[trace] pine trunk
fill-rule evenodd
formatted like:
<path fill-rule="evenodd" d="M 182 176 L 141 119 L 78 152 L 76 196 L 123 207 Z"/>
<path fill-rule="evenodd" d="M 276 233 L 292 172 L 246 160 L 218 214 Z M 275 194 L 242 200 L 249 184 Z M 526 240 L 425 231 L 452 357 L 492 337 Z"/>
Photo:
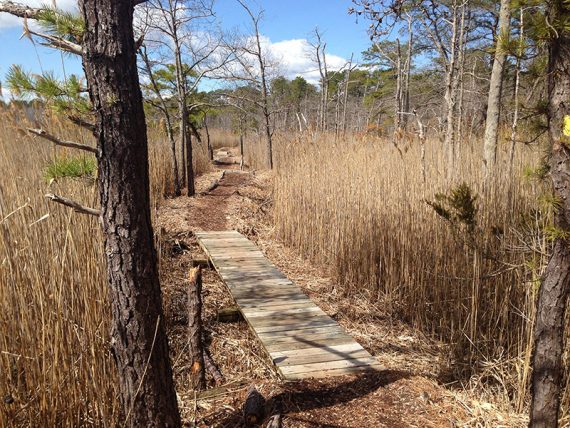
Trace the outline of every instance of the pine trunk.
<path fill-rule="evenodd" d="M 150 212 L 147 133 L 141 92 L 138 79 L 132 23 L 133 15 L 133 2 L 118 2 L 110 0 L 83 0 L 80 5 L 85 24 L 83 63 L 89 88 L 90 97 L 97 115 L 97 127 L 101 221 L 104 233 L 112 316 L 111 346 L 117 366 L 120 397 L 127 427 L 177 427 L 181 425 L 168 350 Z"/>
<path fill-rule="evenodd" d="M 549 428 L 557 426 L 563 385 L 564 366 L 562 357 L 564 348 L 564 323 L 566 306 L 570 292 L 570 241 L 568 237 L 570 232 L 570 131 L 565 124 L 570 113 L 570 34 L 568 30 L 559 27 L 556 34 L 551 33 L 548 70 L 549 128 L 549 135 L 552 146 L 552 153 L 550 161 L 552 182 L 555 192 L 560 203 L 555 219 L 555 225 L 559 235 L 556 240 L 552 256 L 546 269 L 539 293 L 534 335 L 535 345 L 533 359 L 532 396 L 530 426 L 534 428 Z M 549 7 L 549 21 L 555 23 L 570 13 L 570 8 L 564 0 L 553 0 Z"/>

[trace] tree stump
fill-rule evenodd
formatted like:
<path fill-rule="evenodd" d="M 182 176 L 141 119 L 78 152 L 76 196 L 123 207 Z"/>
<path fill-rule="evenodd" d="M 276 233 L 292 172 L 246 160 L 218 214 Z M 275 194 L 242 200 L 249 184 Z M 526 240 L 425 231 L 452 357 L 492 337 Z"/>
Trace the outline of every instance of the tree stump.
<path fill-rule="evenodd" d="M 188 292 L 188 324 L 189 343 L 191 359 L 191 381 L 193 390 L 203 390 L 206 386 L 205 373 L 204 352 L 202 340 L 202 321 L 201 317 L 202 307 L 202 300 L 201 293 L 202 289 L 201 268 L 197 267 L 190 270 L 189 279 L 190 282 Z"/>
<path fill-rule="evenodd" d="M 260 425 L 263 421 L 265 413 L 265 399 L 256 389 L 254 385 L 251 385 L 248 389 L 246 399 L 243 408 L 244 420 L 245 426 L 250 427 Z"/>

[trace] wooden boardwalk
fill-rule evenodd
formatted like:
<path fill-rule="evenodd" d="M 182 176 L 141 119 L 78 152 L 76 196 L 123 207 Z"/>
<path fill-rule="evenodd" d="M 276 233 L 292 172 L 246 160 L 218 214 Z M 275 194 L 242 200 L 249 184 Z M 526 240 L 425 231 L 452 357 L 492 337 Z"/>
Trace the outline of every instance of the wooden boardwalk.
<path fill-rule="evenodd" d="M 364 371 L 380 369 L 378 362 L 350 336 L 345 333 L 340 326 L 317 306 L 271 262 L 267 260 L 257 246 L 236 231 L 221 231 L 219 232 L 195 232 L 199 243 L 233 296 L 245 319 L 259 339 L 283 378 L 289 380 L 317 377 L 326 377 Z"/>

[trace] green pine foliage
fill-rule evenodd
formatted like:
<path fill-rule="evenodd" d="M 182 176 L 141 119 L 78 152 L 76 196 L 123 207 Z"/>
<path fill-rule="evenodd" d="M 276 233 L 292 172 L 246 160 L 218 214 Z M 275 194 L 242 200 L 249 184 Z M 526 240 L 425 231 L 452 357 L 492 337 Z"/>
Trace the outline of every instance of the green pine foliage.
<path fill-rule="evenodd" d="M 84 22 L 80 16 L 74 13 L 61 10 L 48 5 L 43 5 L 37 21 L 45 31 L 53 35 L 56 35 L 77 44 L 81 44 L 83 35 L 85 28 Z"/>
<path fill-rule="evenodd" d="M 80 156 L 62 156 L 55 159 L 46 166 L 44 173 L 44 178 L 49 182 L 53 180 L 59 180 L 65 178 L 72 178 L 76 179 L 81 178 L 86 178 L 92 180 L 96 177 L 97 165 L 95 158 L 92 156 L 82 155 Z"/>
<path fill-rule="evenodd" d="M 434 209 L 435 213 L 453 225 L 466 227 L 469 232 L 474 231 L 476 226 L 476 219 L 478 210 L 477 197 L 467 183 L 462 183 L 451 189 L 446 193 L 437 193 L 435 196 L 435 201 L 426 201 L 426 203 Z"/>

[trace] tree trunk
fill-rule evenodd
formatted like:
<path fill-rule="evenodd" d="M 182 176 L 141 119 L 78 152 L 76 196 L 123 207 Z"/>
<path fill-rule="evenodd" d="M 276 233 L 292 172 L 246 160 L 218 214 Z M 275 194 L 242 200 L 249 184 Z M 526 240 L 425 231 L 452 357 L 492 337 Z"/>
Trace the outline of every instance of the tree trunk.
<path fill-rule="evenodd" d="M 239 140 L 240 142 L 240 170 L 243 170 L 244 166 L 244 147 L 243 134 L 240 134 Z"/>
<path fill-rule="evenodd" d="M 530 426 L 534 428 L 557 427 L 563 383 L 564 367 L 562 358 L 564 347 L 564 323 L 566 306 L 570 292 L 570 241 L 568 237 L 570 232 L 570 131 L 564 121 L 570 121 L 570 105 L 568 101 L 570 97 L 570 32 L 558 25 L 557 33 L 551 32 L 550 38 L 548 73 L 548 105 L 549 135 L 552 146 L 552 153 L 550 161 L 552 181 L 556 196 L 560 202 L 555 218 L 555 227 L 559 232 L 555 244 L 552 256 L 546 269 L 539 293 L 534 335 L 535 345 L 533 359 L 532 394 Z M 548 19 L 551 23 L 557 23 L 570 12 L 570 8 L 564 0 L 554 0 L 549 4 Z"/>
<path fill-rule="evenodd" d="M 118 2 L 110 0 L 82 0 L 80 7 L 85 23 L 83 64 L 88 82 L 90 98 L 97 115 L 97 127 L 101 221 L 104 233 L 112 316 L 111 344 L 118 371 L 120 399 L 127 425 L 134 427 L 179 427 L 181 423 L 172 376 L 163 312 L 150 212 L 148 161 L 148 147 L 144 112 L 137 71 L 133 30 L 133 2 Z"/>
<path fill-rule="evenodd" d="M 194 175 L 193 162 L 192 143 L 192 139 L 191 134 L 187 134 L 185 138 L 186 146 L 186 165 L 187 187 L 187 196 L 191 197 L 195 195 L 195 186 Z"/>
<path fill-rule="evenodd" d="M 455 118 L 457 97 L 456 84 L 456 68 L 458 35 L 457 26 L 458 28 L 457 1 L 453 1 L 453 13 L 452 30 L 451 45 L 447 72 L 446 77 L 446 87 L 445 96 L 447 112 L 446 113 L 446 125 L 445 140 L 444 144 L 447 151 L 448 160 L 447 171 L 447 175 L 448 179 L 452 178 L 455 174 L 455 151 L 456 147 L 455 134 L 456 129 L 455 124 Z"/>
<path fill-rule="evenodd" d="M 394 136 L 398 144 L 399 143 L 400 137 L 401 120 L 402 116 L 402 71 L 401 50 L 400 41 L 398 37 L 396 40 L 397 52 L 396 65 L 396 81 L 395 96 L 394 100 L 395 104 L 394 123 Z"/>
<path fill-rule="evenodd" d="M 202 340 L 202 320 L 201 316 L 202 310 L 202 288 L 201 267 L 191 269 L 189 276 L 190 284 L 189 283 L 188 298 L 189 342 L 191 361 L 191 383 L 193 389 L 199 391 L 205 389 L 206 385 L 205 372 L 204 350 Z"/>
<path fill-rule="evenodd" d="M 501 0 L 499 23 L 499 29 L 497 39 L 494 59 L 490 82 L 484 139 L 483 168 L 484 181 L 488 183 L 493 173 L 496 161 L 498 133 L 501 105 L 501 97 L 504 69 L 506 57 L 506 51 L 503 45 L 508 38 L 510 26 L 510 0 Z"/>
<path fill-rule="evenodd" d="M 160 109 L 166 122 L 166 130 L 171 150 L 174 181 L 174 192 L 175 196 L 180 196 L 181 194 L 176 148 L 176 142 L 174 136 L 172 121 L 171 116 L 168 110 L 168 106 L 165 101 L 160 91 L 160 89 L 153 75 L 152 70 L 151 63 L 147 54 L 146 48 L 143 46 L 140 51 L 144 63 L 154 92 L 160 103 Z"/>
<path fill-rule="evenodd" d="M 206 134 L 207 142 L 208 157 L 210 161 L 213 161 L 214 157 L 213 156 L 213 148 L 211 142 L 211 140 L 206 118 L 204 118 L 204 126 Z"/>
<path fill-rule="evenodd" d="M 510 141 L 508 175 L 511 176 L 513 171 L 518 127 L 519 111 L 519 94 L 520 86 L 521 64 L 521 59 L 525 49 L 524 42 L 524 10 L 521 6 L 520 11 L 519 26 L 519 40 L 517 52 L 517 57 L 515 67 L 514 99 L 513 114 L 513 119 L 511 129 L 511 136 Z"/>

